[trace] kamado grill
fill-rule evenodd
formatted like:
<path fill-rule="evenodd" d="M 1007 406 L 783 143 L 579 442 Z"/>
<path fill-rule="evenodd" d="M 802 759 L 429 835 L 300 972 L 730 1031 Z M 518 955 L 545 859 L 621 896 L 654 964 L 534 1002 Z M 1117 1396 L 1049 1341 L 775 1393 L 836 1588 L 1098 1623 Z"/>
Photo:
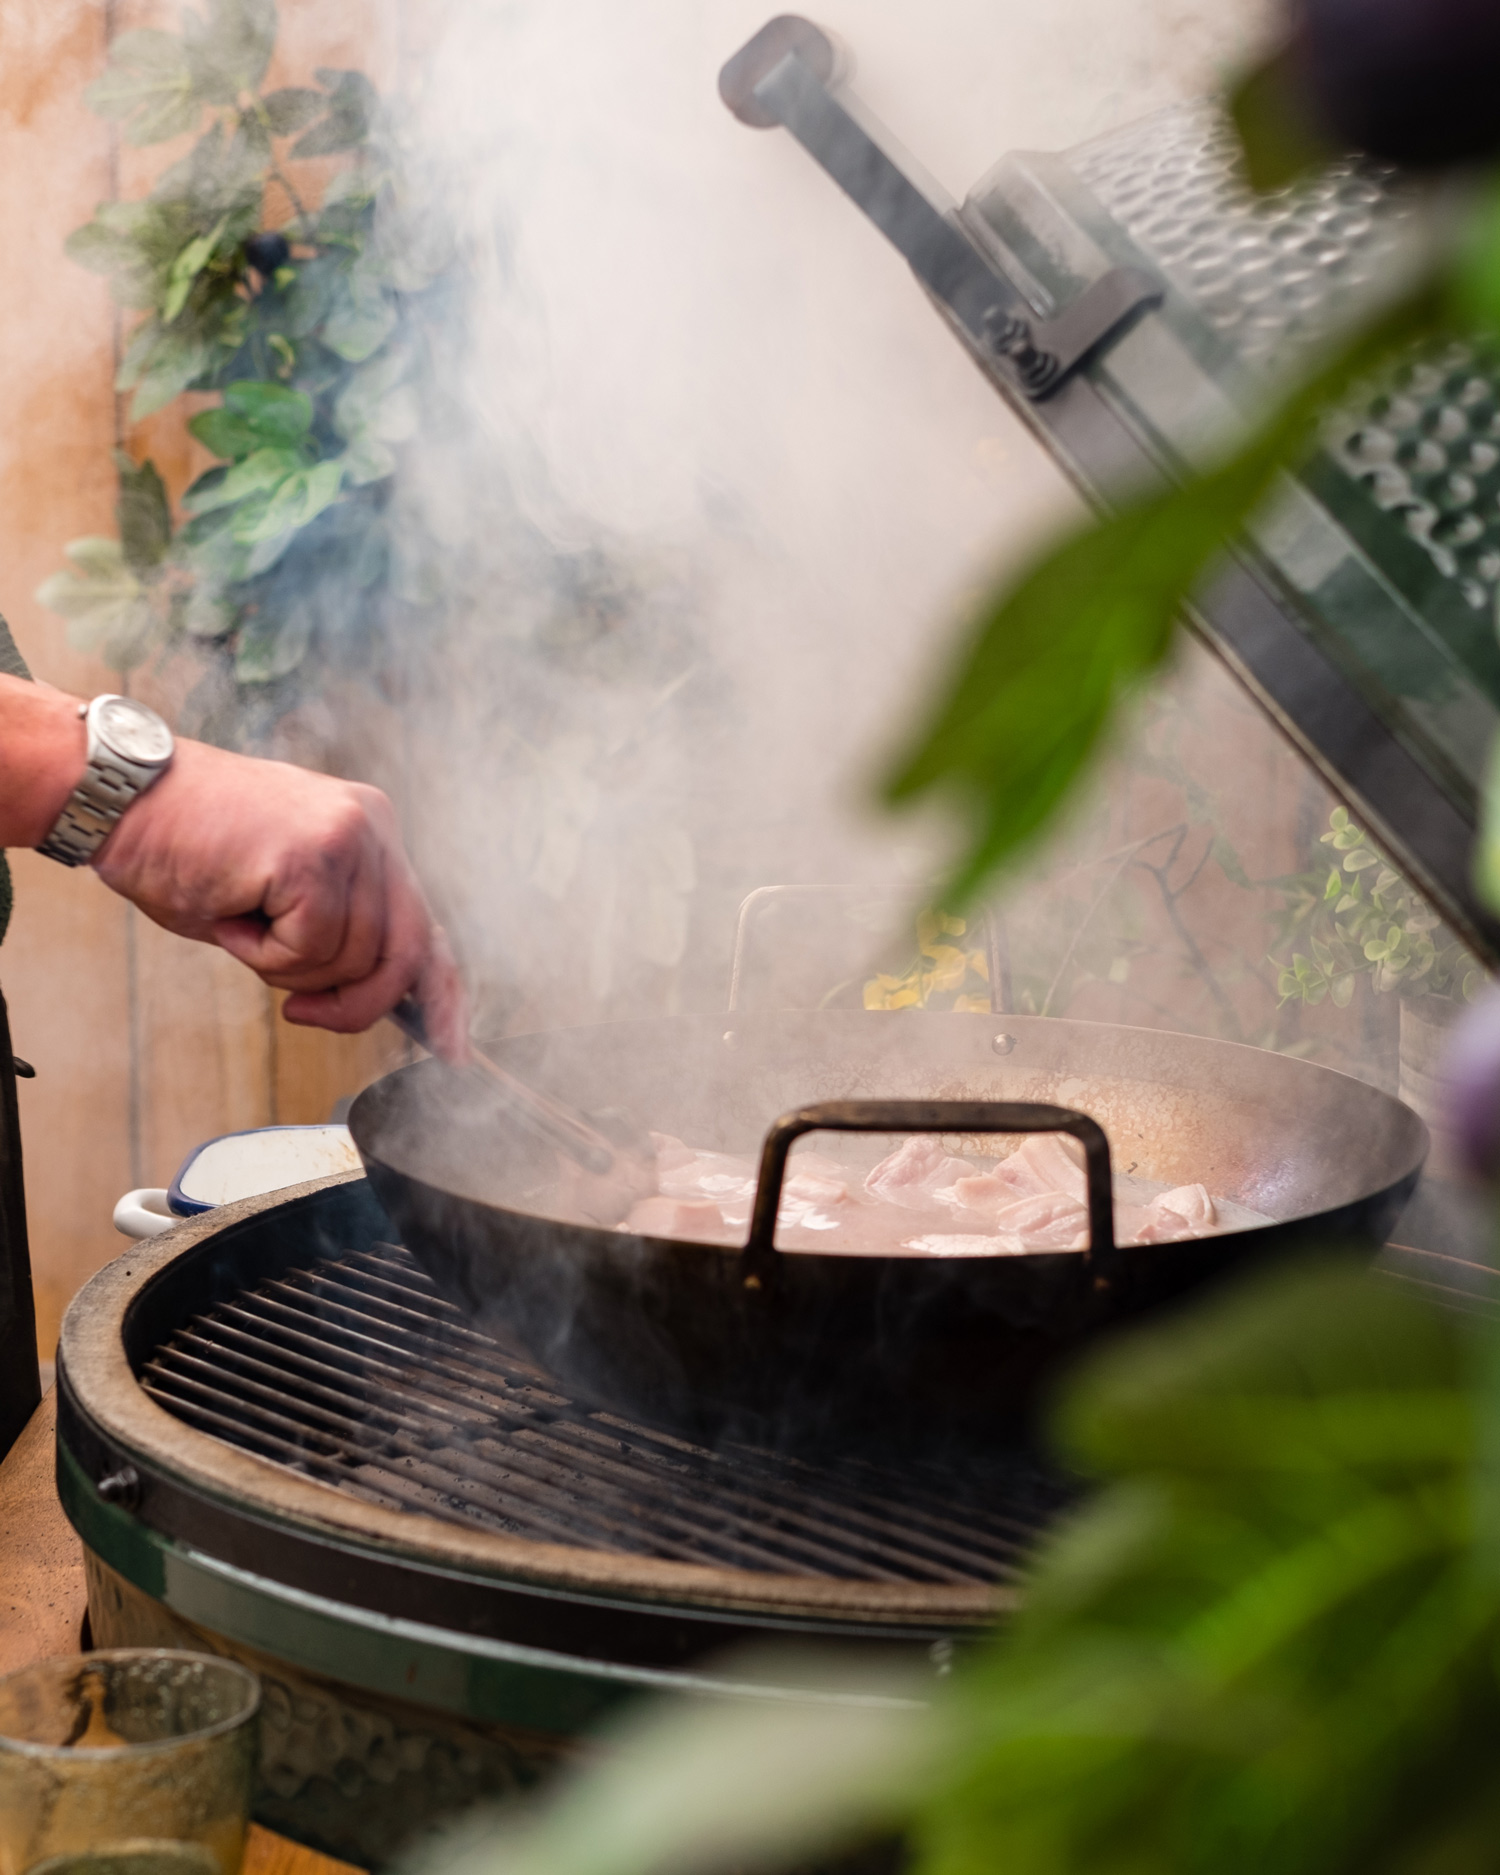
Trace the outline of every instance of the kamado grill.
<path fill-rule="evenodd" d="M 1059 1359 L 1101 1327 L 1251 1257 L 1338 1229 L 1378 1244 L 1417 1180 L 1426 1130 L 1389 1096 L 1308 1064 L 1195 1038 L 1018 1017 L 767 1011 L 504 1041 L 505 1062 L 590 1109 L 629 1099 L 642 1055 L 680 1063 L 682 1112 L 639 1116 L 685 1132 L 707 1087 L 739 1149 L 807 1102 L 902 1101 L 901 1126 L 967 1131 L 981 1120 L 930 1102 L 1042 1102 L 1099 1123 L 1122 1163 L 1182 1161 L 1278 1220 L 1274 1229 L 1117 1254 L 1104 1231 L 1062 1284 L 1032 1256 L 954 1271 L 851 1271 L 860 1259 L 782 1256 L 763 1230 L 745 1253 L 588 1230 L 533 1213 L 514 1155 L 492 1164 L 435 1063 L 404 1069 L 362 1095 L 353 1123 L 371 1177 L 329 1181 L 209 1213 L 118 1259 L 85 1288 L 66 1318 L 58 1364 L 60 1490 L 87 1548 L 95 1639 L 219 1647 L 252 1661 L 267 1682 L 262 1817 L 338 1853 L 377 1862 L 428 1816 L 535 1779 L 618 1701 L 644 1688 L 710 1688 L 739 1697 L 816 1698 L 796 1668 L 735 1666 L 737 1643 L 791 1638 L 932 1673 L 1011 1601 L 1027 1552 L 1070 1493 L 1018 1440 L 1027 1408 Z M 1316 336 L 1349 294 L 1398 265 L 1409 215 L 1397 180 L 1350 165 L 1268 206 L 1246 196 L 1212 120 L 1171 112 L 1061 156 L 1008 158 L 957 208 L 918 187 L 838 81 L 834 47 L 808 21 L 775 20 L 724 68 L 724 99 L 749 124 L 787 127 L 890 238 L 1001 394 L 1096 500 L 1192 462 L 1263 383 L 1267 358 Z M 1481 955 L 1496 959 L 1500 935 L 1467 878 L 1480 768 L 1500 698 L 1494 607 L 1500 557 L 1500 373 L 1476 352 L 1419 358 L 1369 408 L 1329 423 L 1325 449 L 1195 601 L 1196 626 Z M 836 1408 L 843 1381 L 888 1409 L 863 1447 Z"/>

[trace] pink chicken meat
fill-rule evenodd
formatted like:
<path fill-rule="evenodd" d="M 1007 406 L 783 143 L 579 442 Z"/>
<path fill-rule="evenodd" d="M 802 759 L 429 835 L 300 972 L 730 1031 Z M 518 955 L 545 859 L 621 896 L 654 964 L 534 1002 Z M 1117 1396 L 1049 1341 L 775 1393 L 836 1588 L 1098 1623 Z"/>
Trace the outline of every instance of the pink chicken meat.
<path fill-rule="evenodd" d="M 789 1164 L 778 1216 L 778 1245 L 784 1249 L 872 1255 L 986 1256 L 1078 1251 L 1089 1245 L 1082 1149 L 1066 1135 L 1033 1135 L 1004 1158 L 980 1163 L 952 1154 L 935 1135 L 913 1135 L 865 1174 L 827 1155 L 800 1151 Z M 693 1148 L 672 1137 L 657 1134 L 658 1192 L 637 1202 L 619 1228 L 633 1234 L 727 1244 L 744 1242 L 755 1197 L 757 1168 L 749 1158 Z M 1122 1246 L 1158 1243 L 1268 1223 L 1270 1219 L 1213 1197 L 1201 1183 L 1162 1189 L 1134 1179 L 1115 1179 L 1115 1237 Z"/>

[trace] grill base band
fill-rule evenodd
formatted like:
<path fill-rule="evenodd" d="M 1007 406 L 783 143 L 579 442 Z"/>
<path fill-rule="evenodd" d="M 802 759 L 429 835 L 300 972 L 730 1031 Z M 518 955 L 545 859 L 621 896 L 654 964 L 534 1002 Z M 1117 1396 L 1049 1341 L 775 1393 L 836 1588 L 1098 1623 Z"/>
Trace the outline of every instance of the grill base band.
<path fill-rule="evenodd" d="M 167 1646 L 214 1652 L 236 1659 L 257 1673 L 262 1683 L 261 1766 L 254 1807 L 256 1820 L 319 1850 L 369 1868 L 380 1864 L 425 1828 L 484 1798 L 502 1798 L 528 1791 L 574 1753 L 566 1741 L 520 1728 L 464 1722 L 432 1710 L 302 1671 L 273 1653 L 246 1647 L 148 1597 L 91 1551 L 85 1551 L 90 1619 L 97 1646 Z"/>

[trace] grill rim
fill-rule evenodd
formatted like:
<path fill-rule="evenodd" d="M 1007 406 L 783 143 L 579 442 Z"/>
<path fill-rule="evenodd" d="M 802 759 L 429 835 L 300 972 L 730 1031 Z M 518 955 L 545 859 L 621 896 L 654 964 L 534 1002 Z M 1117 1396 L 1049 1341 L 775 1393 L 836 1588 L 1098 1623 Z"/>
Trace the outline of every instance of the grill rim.
<path fill-rule="evenodd" d="M 59 1348 L 59 1396 L 121 1466 L 128 1463 L 167 1487 L 166 1495 L 198 1499 L 207 1522 L 272 1525 L 316 1543 L 331 1543 L 496 1588 L 579 1597 L 615 1608 L 812 1625 L 819 1632 L 939 1632 L 986 1627 L 1020 1602 L 1012 1587 L 818 1580 L 586 1549 L 455 1526 L 419 1511 L 387 1511 L 227 1444 L 186 1424 L 150 1399 L 141 1386 L 129 1346 L 153 1335 L 149 1320 L 194 1266 L 227 1296 L 237 1288 L 235 1250 L 253 1252 L 259 1281 L 370 1232 L 389 1241 L 390 1226 L 361 1173 L 353 1171 L 218 1208 L 122 1253 L 84 1286 L 65 1315 Z M 146 1491 L 135 1515 L 168 1539 L 184 1535 Z M 279 1227 L 276 1255 L 269 1254 L 264 1219 L 275 1212 Z M 97 1486 L 105 1459 L 95 1455 L 90 1475 Z"/>

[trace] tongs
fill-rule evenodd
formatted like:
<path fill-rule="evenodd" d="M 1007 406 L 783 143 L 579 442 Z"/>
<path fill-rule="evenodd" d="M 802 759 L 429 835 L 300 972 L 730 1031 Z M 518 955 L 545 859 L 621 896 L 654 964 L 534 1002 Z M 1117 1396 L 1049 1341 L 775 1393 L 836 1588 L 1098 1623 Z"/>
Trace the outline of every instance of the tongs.
<path fill-rule="evenodd" d="M 590 1113 L 535 1088 L 469 1042 L 466 1063 L 453 1067 L 453 1073 L 479 1073 L 511 1117 L 537 1140 L 557 1150 L 589 1177 L 579 1183 L 573 1196 L 599 1222 L 617 1222 L 637 1199 L 656 1189 L 656 1149 L 649 1132 L 618 1109 Z M 432 1054 L 424 1012 L 416 999 L 405 996 L 388 1014 L 407 1037 Z"/>

